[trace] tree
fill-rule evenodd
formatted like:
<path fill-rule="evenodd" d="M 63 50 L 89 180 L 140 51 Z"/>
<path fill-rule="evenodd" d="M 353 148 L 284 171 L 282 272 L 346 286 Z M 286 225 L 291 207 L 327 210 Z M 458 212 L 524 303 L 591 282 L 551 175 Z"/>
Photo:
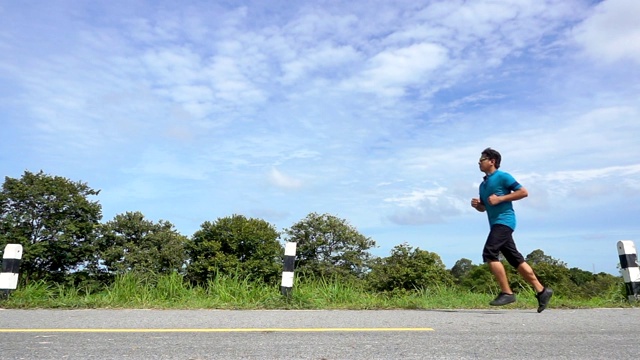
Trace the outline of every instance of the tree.
<path fill-rule="evenodd" d="M 465 277 L 469 274 L 473 267 L 472 261 L 469 259 L 463 258 L 458 260 L 451 269 L 451 273 L 458 283 Z"/>
<path fill-rule="evenodd" d="M 570 269 L 569 270 L 569 275 L 572 282 L 579 286 L 582 286 L 589 282 L 594 280 L 596 276 L 592 273 L 575 267 Z"/>
<path fill-rule="evenodd" d="M 368 262 L 372 256 L 367 250 L 375 246 L 375 241 L 359 233 L 356 228 L 347 223 L 347 221 L 328 214 L 320 215 L 316 213 L 310 213 L 306 218 L 300 221 L 284 232 L 288 235 L 290 241 L 297 242 L 297 256 L 296 267 L 298 272 L 320 276 L 333 276 L 362 277 L 368 268 Z"/>
<path fill-rule="evenodd" d="M 187 251 L 189 259 L 187 270 L 187 276 L 193 282 L 203 284 L 219 274 L 244 277 L 267 282 L 274 282 L 282 272 L 283 247 L 278 240 L 280 235 L 272 225 L 260 219 L 247 218 L 241 215 L 234 215 L 230 217 L 220 218 L 213 222 L 206 221 L 187 244 Z"/>
<path fill-rule="evenodd" d="M 460 280 L 460 286 L 464 289 L 479 293 L 487 293 L 496 294 L 500 292 L 499 286 L 489 268 L 487 263 L 479 265 L 473 265 L 467 275 Z M 510 276 L 509 278 L 511 282 L 514 278 Z M 509 269 L 506 265 L 504 269 Z"/>
<path fill-rule="evenodd" d="M 6 177 L 0 195 L 0 248 L 4 249 L 6 243 L 17 243 L 22 245 L 24 250 L 21 265 L 22 278 L 27 281 L 31 280 L 48 279 L 56 281 L 68 280 L 68 274 L 91 259 L 92 251 L 91 244 L 101 217 L 101 205 L 96 201 L 90 201 L 87 197 L 98 195 L 99 191 L 93 190 L 86 183 L 72 181 L 62 177 L 46 175 L 41 171 L 36 174 L 26 171 L 20 179 Z"/>
<path fill-rule="evenodd" d="M 139 212 L 128 212 L 124 214 L 116 215 L 114 219 L 101 226 L 100 236 L 96 239 L 96 251 L 99 262 L 98 267 L 104 267 L 107 272 L 113 275 L 131 272 L 142 274 L 152 274 L 157 275 L 168 274 L 181 271 L 185 263 L 186 255 L 184 247 L 188 238 L 178 233 L 170 222 L 160 220 L 157 224 L 145 219 L 143 214 Z"/>
<path fill-rule="evenodd" d="M 527 255 L 525 259 L 531 266 L 540 282 L 546 286 L 553 288 L 555 292 L 569 298 L 579 296 L 580 292 L 579 287 L 572 279 L 572 272 L 567 268 L 566 263 L 547 255 L 542 250 L 538 249 Z"/>
<path fill-rule="evenodd" d="M 565 266 L 556 265 L 545 262 L 541 262 L 531 266 L 540 282 L 546 286 L 551 287 L 557 293 L 570 298 L 578 296 L 580 292 L 578 287 L 571 279 L 571 274 L 568 268 Z"/>
<path fill-rule="evenodd" d="M 622 301 L 626 301 L 626 290 L 624 286 L 624 278 L 601 272 L 597 274 L 591 274 L 593 279 L 581 285 L 580 286 L 580 296 L 586 298 L 599 297 L 613 299 L 617 298 Z"/>
<path fill-rule="evenodd" d="M 545 254 L 542 250 L 538 249 L 528 254 L 525 259 L 527 263 L 528 263 L 532 266 L 543 263 L 555 266 L 566 267 L 566 263 L 563 262 L 550 256 Z"/>
<path fill-rule="evenodd" d="M 408 290 L 425 289 L 436 286 L 450 286 L 454 283 L 453 278 L 446 268 L 438 254 L 416 248 L 414 249 L 407 244 L 401 244 L 393 248 L 390 256 L 379 260 L 375 261 L 370 272 L 367 276 L 368 281 L 371 287 L 378 291 L 391 291 L 399 289 Z"/>

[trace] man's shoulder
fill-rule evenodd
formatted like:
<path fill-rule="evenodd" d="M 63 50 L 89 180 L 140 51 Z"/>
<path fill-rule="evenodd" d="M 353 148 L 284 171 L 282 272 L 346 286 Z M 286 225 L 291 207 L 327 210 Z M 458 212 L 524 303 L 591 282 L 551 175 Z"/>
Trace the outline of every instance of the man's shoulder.
<path fill-rule="evenodd" d="M 497 169 L 495 173 L 496 178 L 513 178 L 513 176 L 509 173 L 505 171 Z"/>

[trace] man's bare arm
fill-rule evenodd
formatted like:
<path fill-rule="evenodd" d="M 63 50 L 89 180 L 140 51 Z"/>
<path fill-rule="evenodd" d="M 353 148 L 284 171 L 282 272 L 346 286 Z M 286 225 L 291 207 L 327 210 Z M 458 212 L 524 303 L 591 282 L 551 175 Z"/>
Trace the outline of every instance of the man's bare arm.
<path fill-rule="evenodd" d="M 484 204 L 477 198 L 473 198 L 471 201 L 471 206 L 477 210 L 477 211 L 482 212 L 486 211 L 486 208 Z"/>
<path fill-rule="evenodd" d="M 509 201 L 516 201 L 524 198 L 528 196 L 528 192 L 525 187 L 520 187 L 520 188 L 508 194 L 500 196 L 494 194 L 489 197 L 488 202 L 492 205 L 496 205 L 502 202 Z"/>

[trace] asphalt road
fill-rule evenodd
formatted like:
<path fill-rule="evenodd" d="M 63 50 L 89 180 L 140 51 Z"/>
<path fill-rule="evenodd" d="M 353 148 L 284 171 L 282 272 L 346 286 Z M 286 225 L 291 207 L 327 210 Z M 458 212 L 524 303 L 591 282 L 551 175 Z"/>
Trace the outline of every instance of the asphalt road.
<path fill-rule="evenodd" d="M 0 359 L 317 359 L 626 359 L 640 359 L 640 308 L 629 309 L 549 310 L 539 314 L 532 310 L 447 310 L 321 311 L 115 310 L 0 310 Z"/>

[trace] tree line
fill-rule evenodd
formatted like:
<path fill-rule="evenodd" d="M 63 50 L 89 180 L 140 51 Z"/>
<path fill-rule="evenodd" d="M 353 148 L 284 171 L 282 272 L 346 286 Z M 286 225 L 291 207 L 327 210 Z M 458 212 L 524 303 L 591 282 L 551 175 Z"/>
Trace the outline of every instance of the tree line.
<path fill-rule="evenodd" d="M 43 281 L 80 287 L 90 291 L 99 291 L 112 283 L 120 275 L 133 274 L 149 278 L 176 273 L 195 286 L 203 286 L 220 275 L 236 276 L 251 280 L 277 285 L 281 274 L 284 250 L 283 241 L 297 242 L 295 269 L 298 282 L 308 278 L 331 278 L 358 283 L 372 291 L 393 293 L 444 286 L 455 286 L 475 292 L 497 293 L 499 290 L 487 266 L 462 258 L 451 269 L 447 269 L 438 254 L 403 243 L 395 246 L 388 257 L 375 257 L 369 251 L 377 245 L 374 240 L 362 234 L 344 219 L 328 214 L 311 213 L 290 227 L 279 231 L 271 224 L 263 220 L 236 214 L 203 223 L 197 231 L 189 237 L 179 233 L 171 222 L 163 220 L 156 222 L 149 220 L 138 210 L 118 214 L 111 220 L 103 222 L 101 204 L 93 198 L 100 194 L 85 183 L 47 174 L 26 171 L 19 179 L 6 177 L 0 193 L 0 252 L 9 243 L 21 244 L 24 248 L 19 282 Z M 547 255 L 539 248 L 525 257 L 541 281 L 567 297 L 594 297 L 620 287 L 623 279 L 606 273 L 595 274 L 576 268 L 568 268 L 564 262 Z M 505 261 L 515 291 L 529 288 L 523 280 Z"/>

